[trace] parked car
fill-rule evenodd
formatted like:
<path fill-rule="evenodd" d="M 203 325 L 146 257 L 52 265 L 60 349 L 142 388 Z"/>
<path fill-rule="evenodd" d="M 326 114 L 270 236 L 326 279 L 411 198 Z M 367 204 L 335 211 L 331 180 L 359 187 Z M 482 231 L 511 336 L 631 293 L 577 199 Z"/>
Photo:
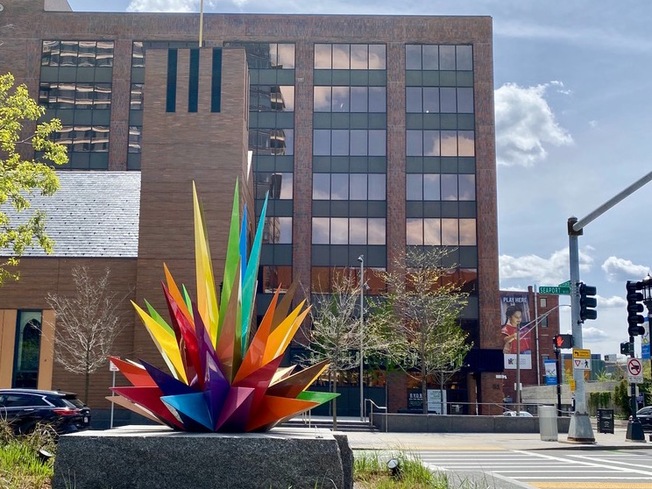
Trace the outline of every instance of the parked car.
<path fill-rule="evenodd" d="M 0 389 L 0 418 L 5 419 L 11 424 L 15 434 L 27 434 L 34 430 L 39 422 L 49 425 L 59 434 L 63 434 L 75 432 L 89 428 L 91 415 L 90 409 L 73 393 L 56 391 L 29 389 Z"/>
<path fill-rule="evenodd" d="M 652 406 L 645 406 L 637 411 L 636 415 L 641 424 L 644 431 L 652 431 Z"/>
<path fill-rule="evenodd" d="M 534 416 L 530 413 L 526 411 L 512 411 L 508 410 L 503 413 L 504 416 L 515 417 L 517 416 L 522 417 L 532 417 Z"/>

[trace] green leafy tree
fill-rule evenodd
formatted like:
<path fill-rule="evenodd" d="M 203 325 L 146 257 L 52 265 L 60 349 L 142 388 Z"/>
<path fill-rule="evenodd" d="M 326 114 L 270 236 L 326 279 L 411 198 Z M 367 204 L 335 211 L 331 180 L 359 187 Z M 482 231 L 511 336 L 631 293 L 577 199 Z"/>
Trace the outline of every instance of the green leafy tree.
<path fill-rule="evenodd" d="M 441 249 L 410 249 L 395 263 L 394 272 L 384 274 L 388 292 L 385 297 L 385 307 L 377 309 L 370 320 L 392 345 L 384 351 L 390 363 L 394 363 L 421 384 L 424 414 L 428 412 L 427 399 L 428 380 L 432 379 L 443 388 L 446 382 L 463 367 L 466 356 L 472 345 L 468 342 L 468 335 L 460 326 L 459 315 L 468 302 L 468 294 L 461 290 L 461 285 L 451 278 L 456 267 L 443 265 L 448 251 Z"/>
<path fill-rule="evenodd" d="M 52 140 L 51 135 L 62 127 L 58 119 L 36 123 L 34 130 L 27 135 L 28 129 L 45 114 L 45 109 L 30 97 L 26 85 L 15 86 L 13 74 L 0 75 L 0 250 L 8 250 L 12 256 L 0 262 L 0 286 L 6 279 L 16 279 L 19 275 L 9 269 L 17 266 L 20 256 L 35 242 L 48 253 L 52 250 L 53 243 L 45 231 L 45 214 L 40 211 L 29 213 L 30 198 L 36 190 L 44 195 L 51 195 L 58 189 L 59 183 L 55 172 L 48 162 L 58 165 L 66 163 L 68 159 L 65 146 Z M 42 157 L 27 159 L 24 155 L 29 146 Z"/>

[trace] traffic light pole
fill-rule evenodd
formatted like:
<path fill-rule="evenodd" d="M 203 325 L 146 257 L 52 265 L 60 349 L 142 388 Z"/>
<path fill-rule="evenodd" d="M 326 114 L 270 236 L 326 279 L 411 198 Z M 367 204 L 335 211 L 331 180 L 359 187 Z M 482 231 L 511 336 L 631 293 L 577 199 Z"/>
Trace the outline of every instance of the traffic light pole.
<path fill-rule="evenodd" d="M 578 285 L 580 281 L 579 268 L 579 248 L 578 237 L 582 234 L 582 230 L 576 231 L 572 227 L 578 220 L 572 216 L 568 221 L 571 294 L 571 312 L 573 343 L 574 348 L 583 349 L 582 328 L 582 323 L 580 319 L 579 290 Z M 573 368 L 573 375 L 575 382 L 575 410 L 571 418 L 567 440 L 578 443 L 594 443 L 595 439 L 586 406 L 586 401 L 584 375 L 584 370 Z"/>
<path fill-rule="evenodd" d="M 572 330 L 575 346 L 579 348 L 583 347 L 582 330 L 582 323 L 580 319 L 578 285 L 580 281 L 579 266 L 579 236 L 583 234 L 583 228 L 595 219 L 647 183 L 652 180 L 652 172 L 649 173 L 625 189 L 608 201 L 580 220 L 575 217 L 569 217 L 568 222 L 570 275 L 571 285 L 571 312 Z M 586 401 L 583 370 L 574 369 L 574 378 L 576 382 L 576 390 L 575 394 L 576 408 L 571 419 L 568 436 L 569 441 L 581 443 L 594 443 L 595 439 L 586 408 Z"/>
<path fill-rule="evenodd" d="M 630 407 L 631 415 L 628 422 L 626 434 L 626 440 L 635 441 L 645 441 L 645 435 L 641 424 L 637 417 L 636 384 L 634 383 L 630 383 Z M 630 358 L 636 358 L 632 347 L 630 351 Z M 629 340 L 631 345 L 634 341 L 634 337 L 630 335 Z"/>

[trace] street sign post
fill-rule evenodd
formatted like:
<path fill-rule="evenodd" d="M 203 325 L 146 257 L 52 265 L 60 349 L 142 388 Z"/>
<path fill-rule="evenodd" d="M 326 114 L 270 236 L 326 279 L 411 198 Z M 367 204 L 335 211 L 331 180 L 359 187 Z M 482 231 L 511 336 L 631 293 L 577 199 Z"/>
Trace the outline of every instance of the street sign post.
<path fill-rule="evenodd" d="M 574 370 L 591 370 L 591 351 L 588 349 L 579 349 L 575 348 L 573 351 L 573 364 Z"/>
<path fill-rule="evenodd" d="M 634 358 L 628 358 L 627 368 L 628 382 L 631 383 L 638 384 L 643 383 L 643 369 L 642 364 L 640 359 Z"/>

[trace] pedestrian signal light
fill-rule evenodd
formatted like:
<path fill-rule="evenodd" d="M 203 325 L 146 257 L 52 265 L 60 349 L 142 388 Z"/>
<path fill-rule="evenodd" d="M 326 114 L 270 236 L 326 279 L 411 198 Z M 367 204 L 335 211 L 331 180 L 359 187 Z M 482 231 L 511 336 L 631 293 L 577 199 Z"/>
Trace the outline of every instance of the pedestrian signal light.
<path fill-rule="evenodd" d="M 573 346 L 573 336 L 570 334 L 562 334 L 554 336 L 553 341 L 555 348 L 560 349 L 571 349 Z"/>
<path fill-rule="evenodd" d="M 642 303 L 644 296 L 639 290 L 643 289 L 643 284 L 640 282 L 636 282 L 628 281 L 626 285 L 627 294 L 628 330 L 629 335 L 632 337 L 644 334 L 645 330 L 641 325 L 644 321 L 644 317 L 640 314 L 644 311 L 644 307 Z"/>
<path fill-rule="evenodd" d="M 629 342 L 624 342 L 620 344 L 620 353 L 624 355 L 630 356 L 633 355 L 634 351 L 634 347 L 633 343 Z"/>
<path fill-rule="evenodd" d="M 579 301 L 580 311 L 580 321 L 583 322 L 588 319 L 593 320 L 597 319 L 597 312 L 595 309 L 597 306 L 597 300 L 595 296 L 597 293 L 596 287 L 587 285 L 582 282 L 578 283 L 580 299 Z"/>

